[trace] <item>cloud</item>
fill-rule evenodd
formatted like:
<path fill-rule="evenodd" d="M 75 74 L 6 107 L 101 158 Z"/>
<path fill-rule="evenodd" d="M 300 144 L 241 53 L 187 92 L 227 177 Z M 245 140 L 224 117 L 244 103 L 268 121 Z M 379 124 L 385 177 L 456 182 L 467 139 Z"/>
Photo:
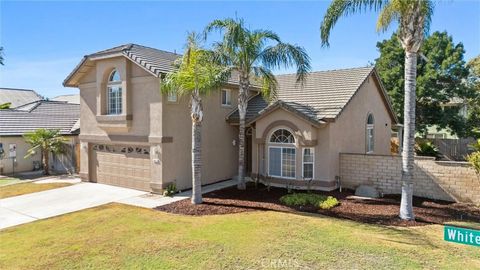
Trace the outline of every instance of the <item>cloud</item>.
<path fill-rule="evenodd" d="M 78 63 L 79 59 L 78 57 L 73 57 L 71 58 L 40 60 L 12 59 L 13 60 L 6 59 L 5 66 L 0 66 L 0 87 L 23 88 L 36 90 L 40 94 L 50 98 L 58 95 L 65 94 L 78 93 L 78 90 L 71 88 L 66 88 L 62 86 L 62 82 Z"/>

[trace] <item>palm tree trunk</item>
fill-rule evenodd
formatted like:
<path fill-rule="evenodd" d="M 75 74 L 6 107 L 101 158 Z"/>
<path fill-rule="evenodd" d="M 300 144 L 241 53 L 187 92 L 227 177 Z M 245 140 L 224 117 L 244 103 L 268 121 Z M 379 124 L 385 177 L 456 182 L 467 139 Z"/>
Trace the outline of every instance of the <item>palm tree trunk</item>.
<path fill-rule="evenodd" d="M 42 161 L 44 168 L 45 175 L 50 175 L 49 167 L 49 163 L 48 150 L 43 150 L 42 153 Z"/>
<path fill-rule="evenodd" d="M 414 163 L 415 128 L 415 114 L 416 92 L 417 54 L 416 52 L 412 52 L 406 51 L 405 56 L 405 90 L 404 113 L 404 135 L 402 157 L 402 190 L 400 210 L 400 218 L 407 220 L 414 220 L 413 205 L 412 201 L 413 197 L 413 185 Z"/>
<path fill-rule="evenodd" d="M 201 177 L 202 162 L 201 151 L 201 124 L 203 116 L 203 112 L 202 103 L 201 99 L 197 93 L 193 93 L 191 99 L 191 106 L 192 128 L 192 183 L 192 196 L 191 200 L 192 204 L 202 204 Z"/>
<path fill-rule="evenodd" d="M 245 177 L 245 122 L 247 107 L 247 103 L 249 84 L 249 80 L 248 76 L 240 75 L 240 85 L 238 99 L 239 121 L 239 148 L 238 171 L 238 177 L 237 188 L 240 190 L 246 190 Z"/>

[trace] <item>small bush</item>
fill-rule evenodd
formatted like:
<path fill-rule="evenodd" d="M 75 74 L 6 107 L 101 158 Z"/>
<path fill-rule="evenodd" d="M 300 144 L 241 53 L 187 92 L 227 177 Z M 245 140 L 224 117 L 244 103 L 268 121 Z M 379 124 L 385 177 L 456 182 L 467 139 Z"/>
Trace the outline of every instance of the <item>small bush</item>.
<path fill-rule="evenodd" d="M 334 197 L 330 196 L 329 195 L 325 201 L 319 203 L 319 208 L 322 209 L 326 209 L 324 210 L 330 209 L 338 205 L 339 205 L 339 201 Z"/>
<path fill-rule="evenodd" d="M 477 174 L 478 175 L 480 175 L 480 152 L 475 152 L 467 156 L 467 161 L 470 163 Z"/>
<path fill-rule="evenodd" d="M 419 142 L 415 147 L 415 151 L 418 156 L 425 156 L 438 157 L 439 155 L 439 151 L 437 147 L 430 141 L 421 141 L 423 142 Z"/>
<path fill-rule="evenodd" d="M 164 189 L 163 195 L 166 196 L 172 197 L 176 192 L 177 194 L 177 190 L 176 185 L 175 183 L 170 183 L 172 184 L 169 184 L 165 190 Z"/>
<path fill-rule="evenodd" d="M 283 204 L 290 206 L 303 206 L 312 205 L 318 207 L 322 209 L 329 209 L 339 204 L 338 200 L 331 196 L 326 196 L 317 194 L 309 193 L 294 193 L 292 194 L 288 194 L 281 197 L 280 200 Z"/>

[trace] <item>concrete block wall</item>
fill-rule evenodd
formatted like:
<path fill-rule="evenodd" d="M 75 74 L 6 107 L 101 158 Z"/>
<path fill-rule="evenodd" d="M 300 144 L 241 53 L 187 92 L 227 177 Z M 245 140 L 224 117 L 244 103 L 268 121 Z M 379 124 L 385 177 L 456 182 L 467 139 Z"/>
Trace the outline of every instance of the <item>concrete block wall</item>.
<path fill-rule="evenodd" d="M 480 179 L 472 168 L 466 162 L 448 162 L 436 161 L 432 158 L 425 158 L 417 157 L 415 161 L 414 184 L 414 195 L 432 199 L 480 204 Z M 362 184 L 373 185 L 384 194 L 401 194 L 401 156 L 340 153 L 340 180 L 342 186 L 353 189 Z"/>

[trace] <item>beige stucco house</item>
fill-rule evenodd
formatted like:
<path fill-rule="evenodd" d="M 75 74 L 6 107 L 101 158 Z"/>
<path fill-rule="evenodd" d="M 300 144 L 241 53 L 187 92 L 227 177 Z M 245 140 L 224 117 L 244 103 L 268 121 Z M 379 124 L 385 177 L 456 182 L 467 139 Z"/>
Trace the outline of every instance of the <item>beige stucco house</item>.
<path fill-rule="evenodd" d="M 64 82 L 64 86 L 79 87 L 81 100 L 81 150 L 80 174 L 83 180 L 158 192 L 174 181 L 179 189 L 191 188 L 191 123 L 187 98 L 160 94 L 161 77 L 167 72 L 172 70 L 172 63 L 180 55 L 134 44 L 128 44 L 85 56 Z M 247 121 L 247 173 L 252 177 L 275 185 L 305 187 L 307 180 L 311 180 L 312 187 L 326 190 L 336 188 L 336 179 L 339 174 L 339 152 L 389 154 L 391 130 L 396 121 L 387 96 L 373 67 L 311 73 L 304 87 L 295 84 L 295 75 L 278 75 L 278 101 L 268 104 L 259 94 L 255 87 L 251 88 Z M 204 117 L 202 140 L 203 162 L 202 183 L 207 184 L 235 177 L 237 171 L 238 145 L 237 78 L 233 78 L 220 89 L 204 99 Z"/>

